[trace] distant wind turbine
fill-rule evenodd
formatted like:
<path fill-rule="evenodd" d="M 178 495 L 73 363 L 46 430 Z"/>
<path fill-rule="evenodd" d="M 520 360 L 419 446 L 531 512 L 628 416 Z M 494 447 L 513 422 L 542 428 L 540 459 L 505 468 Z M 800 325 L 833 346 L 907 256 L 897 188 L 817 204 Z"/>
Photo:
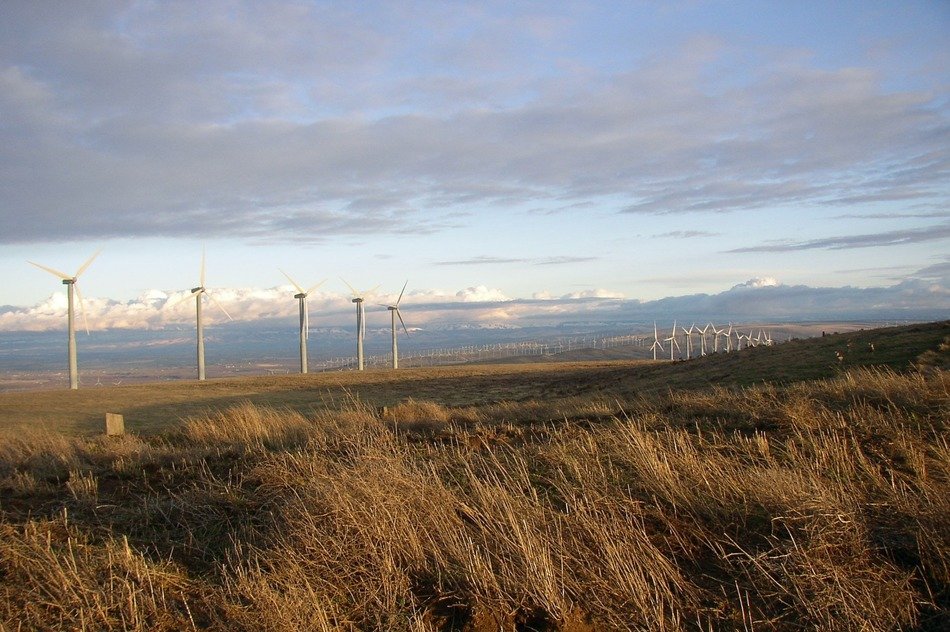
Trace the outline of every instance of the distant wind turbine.
<path fill-rule="evenodd" d="M 397 335 L 396 318 L 398 318 L 408 338 L 409 334 L 399 310 L 399 306 L 405 290 L 408 284 L 407 280 L 400 293 L 395 304 L 389 305 L 380 305 L 385 307 L 389 310 L 391 315 L 392 335 L 392 369 L 398 369 L 398 352 Z"/>
<path fill-rule="evenodd" d="M 349 284 L 345 280 L 341 279 L 352 292 L 352 302 L 357 305 L 357 358 L 358 370 L 364 371 L 364 349 L 363 349 L 365 333 L 365 315 L 364 302 L 367 297 L 373 294 L 379 285 L 370 290 L 360 293 Z"/>
<path fill-rule="evenodd" d="M 30 264 L 59 278 L 67 288 L 67 299 L 68 309 L 67 314 L 68 336 L 68 369 L 70 385 L 70 389 L 77 390 L 79 385 L 78 367 L 75 332 L 74 297 L 74 292 L 78 299 L 85 330 L 89 335 L 89 329 L 84 310 L 82 297 L 77 283 L 78 279 L 100 253 L 101 249 L 84 262 L 73 276 L 49 267 L 30 261 Z"/>
<path fill-rule="evenodd" d="M 687 360 L 691 359 L 692 349 L 693 349 L 692 338 L 692 334 L 694 333 L 695 325 L 691 323 L 691 327 L 687 330 L 686 328 L 680 327 L 681 331 L 685 334 L 686 340 L 686 358 Z"/>
<path fill-rule="evenodd" d="M 700 335 L 701 351 L 701 356 L 707 356 L 707 332 L 712 325 L 711 323 L 707 323 L 707 325 L 701 329 L 697 329 Z"/>
<path fill-rule="evenodd" d="M 714 353 L 719 353 L 719 344 L 720 336 L 726 331 L 723 329 L 719 329 L 711 323 L 709 324 L 712 326 L 714 337 Z"/>
<path fill-rule="evenodd" d="M 651 348 L 653 355 L 653 360 L 657 360 L 657 349 L 664 352 L 664 349 L 658 338 L 658 334 L 656 322 L 654 322 L 654 342 Z"/>
<path fill-rule="evenodd" d="M 196 298 L 196 326 L 197 348 L 197 372 L 199 381 L 205 381 L 205 358 L 202 309 L 202 295 L 206 295 L 229 319 L 233 321 L 233 319 L 227 311 L 214 297 L 205 287 L 205 254 L 203 251 L 201 261 L 200 274 L 199 278 L 200 282 L 199 286 L 191 289 L 191 293 L 177 302 L 182 302 L 192 297 Z"/>
<path fill-rule="evenodd" d="M 325 280 L 320 282 L 305 290 L 284 271 L 280 270 L 283 275 L 289 280 L 298 291 L 294 296 L 299 302 L 300 334 L 300 372 L 304 374 L 308 373 L 308 349 L 307 344 L 309 337 L 309 316 L 307 306 L 307 296 L 325 282 Z"/>
<path fill-rule="evenodd" d="M 674 321 L 672 331 L 670 337 L 663 340 L 670 343 L 671 356 L 670 358 L 672 362 L 674 359 L 674 354 L 673 349 L 675 345 L 677 351 L 680 351 L 680 348 L 676 339 L 676 321 Z"/>

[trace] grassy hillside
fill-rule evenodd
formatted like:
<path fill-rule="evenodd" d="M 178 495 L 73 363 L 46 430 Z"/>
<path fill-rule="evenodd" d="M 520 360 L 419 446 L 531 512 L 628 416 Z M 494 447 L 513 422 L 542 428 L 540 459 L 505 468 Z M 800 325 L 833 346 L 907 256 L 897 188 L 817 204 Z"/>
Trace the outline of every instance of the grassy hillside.
<path fill-rule="evenodd" d="M 124 413 L 127 427 L 138 433 L 161 432 L 191 416 L 201 416 L 245 401 L 264 406 L 285 408 L 304 414 L 339 408 L 354 399 L 371 406 L 390 406 L 409 398 L 432 400 L 451 407 L 478 406 L 505 401 L 541 400 L 554 402 L 573 397 L 599 397 L 605 401 L 626 400 L 673 389 L 744 386 L 762 382 L 785 383 L 831 377 L 846 369 L 877 365 L 904 371 L 930 351 L 930 363 L 946 362 L 947 351 L 938 352 L 941 342 L 950 335 L 950 321 L 877 329 L 793 341 L 770 347 L 759 347 L 682 362 L 652 361 L 567 361 L 511 365 L 485 364 L 409 369 L 291 375 L 132 385 L 109 388 L 0 393 L 0 427 L 49 428 L 68 433 L 95 434 L 101 431 L 105 412 Z M 844 361 L 837 360 L 835 351 L 844 353 Z"/>
<path fill-rule="evenodd" d="M 0 439 L 0 630 L 410 630 L 486 632 L 497 630 L 946 630 L 950 624 L 950 385 L 945 323 L 811 340 L 686 363 L 548 365 L 275 378 L 140 388 L 135 409 L 189 410 L 190 418 L 166 420 L 164 430 L 114 439 L 19 428 Z M 839 364 L 833 352 L 843 346 L 848 352 Z"/>

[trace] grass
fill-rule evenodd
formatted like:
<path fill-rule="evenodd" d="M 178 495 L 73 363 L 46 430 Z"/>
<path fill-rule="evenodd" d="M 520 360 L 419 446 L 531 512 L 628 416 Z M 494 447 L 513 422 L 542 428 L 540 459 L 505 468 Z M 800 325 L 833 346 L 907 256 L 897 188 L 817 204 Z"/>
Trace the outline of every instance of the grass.
<path fill-rule="evenodd" d="M 852 346 L 852 366 L 831 366 L 824 377 L 765 381 L 760 368 L 740 370 L 716 365 L 717 358 L 669 365 L 606 365 L 475 369 L 470 372 L 417 374 L 399 383 L 383 372 L 361 376 L 364 382 L 327 386 L 322 405 L 304 406 L 271 390 L 264 400 L 215 398 L 219 404 L 172 421 L 160 432 L 112 437 L 17 429 L 0 440 L 0 630 L 34 629 L 213 630 L 843 630 L 944 630 L 950 623 L 950 381 L 942 368 L 949 349 L 938 339 L 913 357 L 865 367 Z M 778 354 L 808 354 L 791 344 L 749 351 L 746 362 L 791 367 Z M 704 363 L 733 377 L 713 385 L 691 372 Z M 946 325 L 931 325 L 906 335 L 932 336 Z M 684 374 L 676 389 L 669 380 L 676 368 Z"/>
<path fill-rule="evenodd" d="M 410 398 L 433 401 L 451 407 L 481 407 L 502 402 L 522 402 L 536 400 L 569 406 L 571 397 L 627 400 L 676 388 L 691 389 L 715 386 L 745 386 L 763 382 L 784 383 L 829 378 L 847 369 L 876 365 L 902 371 L 929 351 L 934 355 L 942 340 L 950 336 L 950 321 L 935 323 L 858 331 L 715 355 L 684 362 L 622 361 L 587 361 L 537 363 L 510 365 L 485 364 L 358 372 L 344 372 L 171 382 L 89 389 L 0 393 L 0 428 L 44 427 L 71 434 L 93 435 L 101 432 L 105 412 L 123 413 L 127 429 L 141 434 L 160 433 L 190 417 L 203 416 L 247 401 L 262 407 L 278 407 L 309 416 L 327 409 L 338 410 L 354 397 L 373 407 L 391 406 Z M 939 354 L 925 362 L 938 363 L 946 354 Z M 843 351 L 845 359 L 839 362 L 834 352 Z"/>

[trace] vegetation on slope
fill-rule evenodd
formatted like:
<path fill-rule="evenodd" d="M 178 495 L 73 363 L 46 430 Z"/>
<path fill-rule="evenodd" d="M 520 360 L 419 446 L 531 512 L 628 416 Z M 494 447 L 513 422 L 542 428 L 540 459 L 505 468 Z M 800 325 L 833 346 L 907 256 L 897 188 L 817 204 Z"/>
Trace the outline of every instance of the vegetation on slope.
<path fill-rule="evenodd" d="M 937 352 L 941 341 L 950 338 L 950 321 L 860 331 L 712 355 L 684 362 L 657 361 L 566 362 L 513 365 L 467 365 L 359 372 L 340 372 L 161 383 L 55 391 L 0 393 L 0 428 L 41 426 L 69 433 L 93 435 L 101 432 L 104 412 L 123 413 L 127 427 L 140 434 L 164 432 L 184 418 L 205 416 L 247 401 L 263 407 L 287 408 L 307 416 L 346 405 L 345 392 L 372 406 L 389 406 L 410 398 L 431 400 L 450 407 L 483 406 L 499 402 L 540 400 L 568 405 L 571 397 L 624 401 L 677 389 L 743 386 L 762 383 L 781 384 L 832 377 L 844 371 L 865 366 L 880 366 L 903 370 L 922 361 L 930 365 L 946 362 L 948 351 Z"/>
<path fill-rule="evenodd" d="M 356 397 L 308 414 L 247 402 L 189 418 L 160 435 L 108 438 L 19 431 L 0 441 L 0 630 L 34 629 L 213 630 L 750 630 L 944 630 L 950 623 L 950 381 L 940 366 L 947 346 L 922 356 L 915 370 L 852 368 L 825 380 L 620 392 L 609 370 L 573 389 L 552 379 L 546 388 L 565 396 L 449 407 L 437 401 L 406 398 L 382 411 Z"/>

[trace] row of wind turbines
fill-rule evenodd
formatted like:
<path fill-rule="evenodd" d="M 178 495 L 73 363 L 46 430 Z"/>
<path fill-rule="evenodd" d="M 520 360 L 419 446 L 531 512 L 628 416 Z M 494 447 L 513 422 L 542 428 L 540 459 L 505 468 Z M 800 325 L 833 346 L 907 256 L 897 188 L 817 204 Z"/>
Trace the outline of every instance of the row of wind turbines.
<path fill-rule="evenodd" d="M 692 359 L 694 350 L 693 336 L 698 335 L 700 343 L 700 356 L 706 356 L 708 349 L 708 337 L 711 332 L 714 337 L 712 353 L 720 352 L 720 337 L 725 339 L 724 351 L 728 353 L 733 352 L 733 324 L 729 323 L 728 329 L 719 329 L 711 322 L 700 328 L 692 323 L 689 329 L 679 326 L 685 340 L 686 350 L 686 360 Z M 670 361 L 675 361 L 674 350 L 683 353 L 678 341 L 677 321 L 674 321 L 670 336 L 660 340 L 656 322 L 654 322 L 654 341 L 651 348 L 653 359 L 657 361 L 657 351 L 665 352 L 662 342 L 669 343 Z M 750 330 L 748 334 L 743 334 L 736 330 L 736 351 L 741 350 L 745 340 L 745 348 L 754 347 L 761 345 L 770 346 L 774 343 L 768 331 L 760 329 L 757 335 L 753 338 L 754 330 Z"/>
<path fill-rule="evenodd" d="M 654 322 L 654 339 L 651 349 L 654 361 L 658 359 L 658 352 L 665 353 L 664 342 L 669 345 L 670 361 L 674 361 L 676 352 L 682 353 L 678 338 L 681 332 L 684 339 L 686 359 L 692 359 L 694 352 L 693 337 L 699 336 L 699 356 L 706 356 L 709 350 L 708 337 L 713 336 L 713 354 L 720 351 L 720 340 L 724 339 L 724 351 L 728 353 L 733 351 L 760 345 L 772 346 L 771 334 L 761 328 L 755 338 L 753 329 L 746 335 L 734 329 L 733 324 L 721 329 L 710 323 L 701 328 L 693 324 L 687 329 L 674 321 L 670 336 L 660 339 L 656 322 Z M 67 288 L 68 368 L 70 389 L 79 389 L 79 380 L 76 346 L 76 328 L 75 307 L 77 300 L 84 327 L 88 335 L 89 330 L 78 282 L 79 278 L 90 266 L 102 251 L 98 251 L 86 260 L 73 275 L 30 261 L 32 265 L 57 277 Z M 172 307 L 192 298 L 195 299 L 196 331 L 197 380 L 206 380 L 203 317 L 203 300 L 206 296 L 230 321 L 234 319 L 208 289 L 205 282 L 206 258 L 202 252 L 198 286 L 190 289 L 190 293 L 173 303 Z M 325 280 L 306 289 L 284 271 L 280 270 L 298 292 L 293 296 L 299 301 L 299 339 L 300 373 L 308 373 L 309 310 L 307 304 L 307 297 L 323 284 Z M 375 293 L 379 286 L 361 292 L 341 279 L 351 292 L 356 309 L 357 338 L 357 370 L 365 370 L 364 339 L 366 331 L 365 318 L 365 301 Z M 391 365 L 394 370 L 399 368 L 397 318 L 407 337 L 409 333 L 399 307 L 409 281 L 402 288 L 396 301 L 391 304 L 379 304 L 391 313 Z M 735 334 L 735 347 L 732 341 Z"/>
<path fill-rule="evenodd" d="M 86 271 L 102 251 L 95 253 L 81 265 L 75 274 L 71 275 L 41 264 L 30 261 L 32 265 L 59 278 L 67 288 L 68 369 L 70 389 L 79 389 L 79 379 L 76 343 L 75 308 L 77 298 L 85 332 L 90 334 L 78 281 L 79 277 Z M 198 286 L 191 288 L 190 294 L 175 302 L 174 306 L 194 297 L 196 308 L 196 330 L 197 380 L 202 381 L 206 380 L 203 320 L 203 297 L 207 297 L 230 320 L 234 319 L 209 291 L 205 283 L 206 259 L 202 252 Z M 309 316 L 307 304 L 307 296 L 321 286 L 325 280 L 306 290 L 284 271 L 280 270 L 298 292 L 294 296 L 299 302 L 300 373 L 308 373 Z M 356 304 L 357 320 L 357 361 L 359 371 L 364 370 L 364 358 L 363 345 L 365 334 L 365 314 L 364 303 L 380 286 L 360 293 L 344 280 L 352 295 L 352 302 Z M 402 317 L 399 306 L 408 284 L 407 280 L 394 304 L 381 305 L 387 308 L 391 315 L 392 347 L 392 369 L 398 369 L 398 340 L 396 322 L 397 318 L 408 337 L 409 332 Z"/>

